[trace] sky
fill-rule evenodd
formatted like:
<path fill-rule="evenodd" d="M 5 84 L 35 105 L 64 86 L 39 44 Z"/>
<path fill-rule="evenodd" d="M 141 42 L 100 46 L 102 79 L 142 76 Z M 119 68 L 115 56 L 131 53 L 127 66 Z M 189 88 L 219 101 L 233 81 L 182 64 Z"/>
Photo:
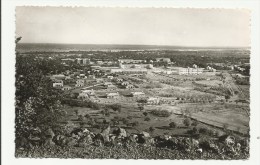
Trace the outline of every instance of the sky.
<path fill-rule="evenodd" d="M 16 7 L 16 36 L 22 36 L 21 43 L 56 43 L 79 44 L 122 44 L 145 45 L 170 45 L 174 46 L 223 47 L 246 47 L 250 46 L 250 11 L 243 9 L 191 9 L 163 8 L 107 8 L 73 7 Z"/>

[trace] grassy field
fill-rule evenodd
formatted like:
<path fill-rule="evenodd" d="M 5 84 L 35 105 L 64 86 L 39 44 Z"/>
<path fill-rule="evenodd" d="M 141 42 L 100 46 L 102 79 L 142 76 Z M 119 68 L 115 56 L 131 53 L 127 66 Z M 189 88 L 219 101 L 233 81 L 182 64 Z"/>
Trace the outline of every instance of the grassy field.
<path fill-rule="evenodd" d="M 193 127 L 185 127 L 183 124 L 184 116 L 200 121 L 198 127 L 206 127 L 210 129 L 215 129 L 222 133 L 224 128 L 246 134 L 249 129 L 249 118 L 244 109 L 250 109 L 248 104 L 243 105 L 232 103 L 223 103 L 214 101 L 216 95 L 211 93 L 207 93 L 200 91 L 194 90 L 195 85 L 191 82 L 195 81 L 198 84 L 209 86 L 218 86 L 221 84 L 220 77 L 215 75 L 215 73 L 207 73 L 199 75 L 165 75 L 148 72 L 150 73 L 137 78 L 140 79 L 145 79 L 146 81 L 136 83 L 132 78 L 137 76 L 125 75 L 120 77 L 126 79 L 136 87 L 132 89 L 119 88 L 121 87 L 114 82 L 115 88 L 94 87 L 97 103 L 102 105 L 100 110 L 92 110 L 88 108 L 78 107 L 72 107 L 66 106 L 65 109 L 69 115 L 68 120 L 78 124 L 77 117 L 73 114 L 75 110 L 78 110 L 80 114 L 84 116 L 88 114 L 100 124 L 105 119 L 108 123 L 115 118 L 127 119 L 127 122 L 133 123 L 138 122 L 139 124 L 133 127 L 128 127 L 126 123 L 119 122 L 119 126 L 126 128 L 129 132 L 148 131 L 151 126 L 154 130 L 149 133 L 156 135 L 164 134 L 165 133 L 179 135 L 184 135 Z M 138 108 L 138 102 L 139 98 L 130 97 L 129 94 L 134 91 L 143 91 L 145 94 L 145 98 L 152 97 L 156 97 L 162 100 L 171 100 L 171 104 L 149 105 L 145 105 L 142 111 Z M 167 110 L 173 113 L 168 117 L 158 117 L 150 113 L 154 109 L 163 110 Z M 112 99 L 106 98 L 106 93 L 110 92 L 118 92 L 120 97 Z M 122 107 L 120 112 L 116 112 L 108 107 L 112 104 L 120 104 Z M 246 96 L 249 92 L 249 88 L 245 86 L 240 86 Z M 100 113 L 105 109 L 109 109 L 110 116 L 105 116 Z M 230 78 L 229 74 L 225 73 L 229 82 L 234 89 L 236 87 Z M 176 128 L 169 129 L 169 123 L 174 122 L 179 126 Z M 172 82 L 178 82 L 180 85 L 176 85 L 169 83 L 160 83 L 161 80 Z M 184 99 L 189 101 L 175 100 L 179 98 Z M 233 97 L 238 99 L 239 95 Z M 142 114 L 147 111 L 147 115 Z M 86 124 L 88 119 L 84 119 Z"/>

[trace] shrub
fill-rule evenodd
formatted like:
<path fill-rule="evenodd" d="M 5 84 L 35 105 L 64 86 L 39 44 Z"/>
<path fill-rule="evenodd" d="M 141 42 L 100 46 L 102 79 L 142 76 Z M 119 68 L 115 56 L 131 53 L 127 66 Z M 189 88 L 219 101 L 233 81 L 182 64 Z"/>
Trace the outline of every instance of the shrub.
<path fill-rule="evenodd" d="M 132 123 L 132 127 L 133 125 L 134 127 L 139 125 L 139 123 L 140 122 L 136 121 Z"/>
<path fill-rule="evenodd" d="M 187 127 L 189 127 L 191 124 L 191 120 L 189 118 L 185 118 L 183 121 L 183 124 Z"/>
<path fill-rule="evenodd" d="M 146 116 L 149 114 L 147 112 L 143 112 L 143 115 Z"/>
<path fill-rule="evenodd" d="M 191 125 L 193 126 L 197 126 L 199 122 L 196 120 L 194 120 Z"/>
<path fill-rule="evenodd" d="M 177 126 L 178 125 L 174 122 L 170 122 L 172 123 L 169 123 L 170 128 L 176 128 Z"/>
<path fill-rule="evenodd" d="M 152 132 L 156 129 L 152 127 L 149 127 L 149 131 Z"/>
<path fill-rule="evenodd" d="M 83 121 L 84 120 L 84 116 L 83 115 L 79 115 L 78 117 L 78 121 Z"/>
<path fill-rule="evenodd" d="M 145 121 L 149 121 L 152 120 L 148 117 L 147 117 L 143 120 Z"/>
<path fill-rule="evenodd" d="M 84 117 L 88 119 L 91 117 L 89 114 L 85 114 L 85 116 Z"/>
<path fill-rule="evenodd" d="M 114 111 L 121 112 L 121 105 L 119 104 L 113 104 L 109 106 L 111 107 L 110 108 Z"/>
<path fill-rule="evenodd" d="M 152 110 L 151 113 L 156 116 L 163 117 L 168 117 L 172 114 L 168 111 L 166 110 Z"/>

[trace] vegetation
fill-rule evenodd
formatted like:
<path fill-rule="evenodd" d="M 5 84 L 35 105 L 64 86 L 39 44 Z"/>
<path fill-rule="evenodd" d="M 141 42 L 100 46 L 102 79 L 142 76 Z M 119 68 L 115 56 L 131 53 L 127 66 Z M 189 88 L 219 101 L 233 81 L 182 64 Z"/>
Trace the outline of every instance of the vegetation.
<path fill-rule="evenodd" d="M 151 113 L 152 114 L 156 116 L 163 117 L 168 117 L 172 114 L 168 111 L 166 110 L 152 110 Z"/>

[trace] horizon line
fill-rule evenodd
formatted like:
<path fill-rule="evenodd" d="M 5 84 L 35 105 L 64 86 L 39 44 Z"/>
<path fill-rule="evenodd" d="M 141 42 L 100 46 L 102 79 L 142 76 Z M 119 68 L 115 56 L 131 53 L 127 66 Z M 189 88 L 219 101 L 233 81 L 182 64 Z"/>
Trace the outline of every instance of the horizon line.
<path fill-rule="evenodd" d="M 36 42 L 35 43 L 31 42 L 20 42 L 19 44 L 18 42 L 18 46 L 20 44 L 54 44 L 59 45 L 57 44 L 70 45 L 120 45 L 124 46 L 122 45 L 140 46 L 158 46 L 173 47 L 177 47 L 190 48 L 188 47 L 197 48 L 251 48 L 251 46 L 190 46 L 174 45 L 168 45 L 152 44 L 113 44 L 115 43 L 110 44 L 106 43 L 101 44 L 97 44 L 81 43 L 46 43 L 48 42 L 44 43 Z"/>

